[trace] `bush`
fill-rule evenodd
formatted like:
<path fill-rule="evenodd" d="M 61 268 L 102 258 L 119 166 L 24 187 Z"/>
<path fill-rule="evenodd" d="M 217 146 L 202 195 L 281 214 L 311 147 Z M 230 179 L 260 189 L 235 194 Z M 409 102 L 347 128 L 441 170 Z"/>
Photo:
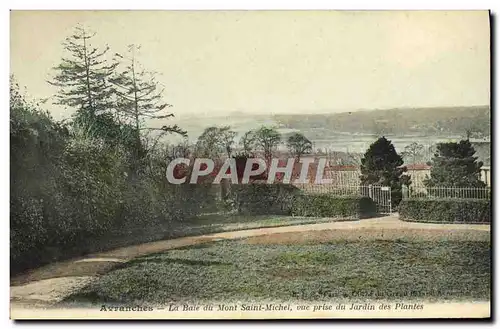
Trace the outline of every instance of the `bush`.
<path fill-rule="evenodd" d="M 363 218 L 370 217 L 376 214 L 376 205 L 371 198 L 359 196 L 347 197 L 343 197 L 327 194 L 310 194 L 308 195 L 302 195 L 295 198 L 291 213 L 297 216 L 326 217 L 335 217 L 339 216 L 344 217 L 350 217 Z"/>
<path fill-rule="evenodd" d="M 90 131 L 74 126 L 62 125 L 11 90 L 10 119 L 10 248 L 11 274 L 47 263 L 95 251 L 94 240 L 105 238 L 130 227 L 146 227 L 155 223 L 185 219 L 196 215 L 215 198 L 208 191 L 212 186 L 172 185 L 166 184 L 165 169 L 165 156 L 153 155 L 150 164 L 143 164 L 135 168 L 135 162 L 131 160 L 133 152 L 124 144 L 118 145 L 102 138 L 93 136 Z"/>
<path fill-rule="evenodd" d="M 217 212 L 217 199 L 220 186 L 209 184 L 180 184 L 178 185 L 170 185 L 170 192 L 168 192 L 170 209 L 176 214 L 172 216 L 177 220 L 182 220 L 187 218 L 191 218 L 201 213 L 213 212 Z"/>
<path fill-rule="evenodd" d="M 262 215 L 266 214 L 273 215 L 290 215 L 292 207 L 295 197 L 301 193 L 300 189 L 290 184 L 245 184 L 243 185 L 233 185 L 231 188 L 232 197 L 239 213 L 254 215 Z"/>
<path fill-rule="evenodd" d="M 10 221 L 11 225 L 11 267 L 14 272 L 66 257 L 71 249 L 80 247 L 83 253 L 93 237 L 107 233 L 114 226 L 122 201 L 122 194 L 125 184 L 122 156 L 112 152 L 104 145 L 92 140 L 68 139 L 57 148 L 50 148 L 30 154 L 24 153 L 21 147 L 12 150 L 11 165 L 16 168 L 11 173 Z M 39 139 L 41 127 L 36 129 L 24 130 L 23 135 L 31 137 L 20 139 L 20 130 L 16 132 L 11 131 L 11 136 L 18 141 L 18 146 L 25 144 L 27 149 L 39 149 L 45 145 L 53 145 L 54 139 L 62 136 Z"/>
<path fill-rule="evenodd" d="M 399 214 L 401 219 L 406 220 L 422 222 L 449 223 L 487 223 L 491 222 L 491 201 L 487 199 L 453 199 L 404 199 L 399 206 Z"/>

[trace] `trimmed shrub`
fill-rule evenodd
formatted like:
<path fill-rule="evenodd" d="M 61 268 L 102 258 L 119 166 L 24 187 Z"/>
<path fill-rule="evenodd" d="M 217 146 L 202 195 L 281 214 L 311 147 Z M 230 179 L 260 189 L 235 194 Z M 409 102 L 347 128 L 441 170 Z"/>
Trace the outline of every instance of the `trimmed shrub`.
<path fill-rule="evenodd" d="M 370 217 L 376 214 L 376 204 L 371 198 L 359 196 L 343 197 L 327 194 L 311 194 L 307 195 L 302 195 L 295 198 L 292 209 L 291 214 L 296 216 L 319 217 L 348 217 L 363 218 Z"/>
<path fill-rule="evenodd" d="M 399 214 L 401 219 L 405 220 L 423 222 L 448 223 L 487 223 L 491 222 L 491 201 L 487 199 L 467 199 L 449 198 L 447 199 L 404 199 L 399 206 Z"/>
<path fill-rule="evenodd" d="M 245 214 L 256 215 L 270 214 L 277 215 L 289 215 L 291 212 L 292 206 L 294 202 L 294 198 L 301 193 L 300 189 L 290 184 L 247 184 L 243 185 L 233 185 L 230 189 L 239 213 Z"/>

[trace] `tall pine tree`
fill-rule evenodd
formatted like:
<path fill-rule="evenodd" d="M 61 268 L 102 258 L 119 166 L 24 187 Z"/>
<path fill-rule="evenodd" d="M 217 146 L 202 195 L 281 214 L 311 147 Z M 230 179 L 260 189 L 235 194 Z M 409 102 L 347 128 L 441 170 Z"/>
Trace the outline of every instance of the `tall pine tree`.
<path fill-rule="evenodd" d="M 406 171 L 406 167 L 402 167 L 403 163 L 403 159 L 401 157 L 396 151 L 392 142 L 383 137 L 381 137 L 370 146 L 361 160 L 361 173 L 360 180 L 363 185 L 376 184 L 391 187 L 391 198 L 394 205 L 398 205 L 402 197 L 402 184 L 409 184 L 409 176 L 403 175 Z"/>
<path fill-rule="evenodd" d="M 101 116 L 102 121 L 109 123 L 110 115 L 114 107 L 113 90 L 109 81 L 118 63 L 109 63 L 106 59 L 106 55 L 109 50 L 107 46 L 104 50 L 94 47 L 91 42 L 96 33 L 89 33 L 83 26 L 77 26 L 73 34 L 67 38 L 63 44 L 64 48 L 68 53 L 67 57 L 62 58 L 61 63 L 53 69 L 57 72 L 50 84 L 59 87 L 56 104 L 68 106 L 76 109 L 76 120 L 88 127 L 97 121 L 96 117 L 102 114 L 108 114 L 108 116 Z"/>
<path fill-rule="evenodd" d="M 155 137 L 157 138 L 165 133 L 176 133 L 186 137 L 187 133 L 176 125 L 164 125 L 158 128 L 148 127 L 146 121 L 166 119 L 175 116 L 166 110 L 173 106 L 163 101 L 163 97 L 164 89 L 155 78 L 155 73 L 147 71 L 141 67 L 136 58 L 136 52 L 140 50 L 140 46 L 133 45 L 129 45 L 127 55 L 116 54 L 123 62 L 123 69 L 112 77 L 110 81 L 117 96 L 117 100 L 118 114 L 121 120 L 133 126 L 135 130 L 136 151 L 141 150 L 141 142 L 142 132 L 146 130 L 146 136 L 149 132 L 156 131 L 161 132 Z M 138 159 L 142 156 L 139 152 L 137 154 Z"/>
<path fill-rule="evenodd" d="M 476 151 L 468 139 L 459 142 L 439 143 L 432 161 L 432 165 L 429 178 L 425 181 L 425 185 L 429 187 L 441 186 L 444 187 L 485 187 L 485 183 L 480 180 L 480 174 L 483 163 L 477 159 L 474 155 Z"/>

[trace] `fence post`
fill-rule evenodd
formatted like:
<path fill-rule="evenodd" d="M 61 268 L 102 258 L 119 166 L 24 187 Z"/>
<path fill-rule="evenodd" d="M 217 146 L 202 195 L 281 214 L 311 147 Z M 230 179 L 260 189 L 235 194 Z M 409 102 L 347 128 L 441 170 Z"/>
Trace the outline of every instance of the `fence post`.
<path fill-rule="evenodd" d="M 388 199 L 389 204 L 389 214 L 392 214 L 392 190 L 390 186 L 389 189 L 388 194 L 389 200 Z"/>
<path fill-rule="evenodd" d="M 403 184 L 402 187 L 402 195 L 403 199 L 405 199 L 409 198 L 409 190 L 407 185 Z"/>
<path fill-rule="evenodd" d="M 369 196 L 372 200 L 373 198 L 373 185 L 371 184 L 369 184 Z"/>

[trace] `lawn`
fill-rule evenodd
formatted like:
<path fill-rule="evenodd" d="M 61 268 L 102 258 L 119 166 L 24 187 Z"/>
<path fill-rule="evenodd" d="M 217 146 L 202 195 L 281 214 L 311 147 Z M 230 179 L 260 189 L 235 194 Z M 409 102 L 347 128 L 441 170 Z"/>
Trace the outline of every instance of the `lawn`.
<path fill-rule="evenodd" d="M 250 215 L 228 214 L 219 213 L 217 214 L 206 214 L 182 221 L 168 222 L 148 226 L 140 225 L 135 228 L 125 228 L 102 237 L 96 238 L 92 243 L 87 246 L 88 250 L 78 253 L 83 254 L 107 250 L 136 244 L 182 237 L 249 229 L 319 223 L 350 220 L 356 220 L 352 218 L 331 218 L 309 217 L 298 217 L 274 215 Z"/>
<path fill-rule="evenodd" d="M 280 243 L 279 239 L 273 244 L 272 234 L 264 243 L 250 243 L 246 240 L 221 241 L 172 250 L 135 259 L 102 276 L 90 285 L 66 299 L 64 303 L 82 302 L 101 303 L 135 303 L 162 304 L 170 302 L 198 301 L 288 301 L 292 300 L 313 301 L 346 299 L 355 300 L 377 299 L 406 300 L 412 299 L 441 300 L 490 300 L 490 239 L 475 241 L 436 239 L 419 240 L 412 238 L 392 239 L 333 239 L 329 241 L 296 243 Z M 299 236 L 307 233 L 294 233 Z"/>
<path fill-rule="evenodd" d="M 355 218 L 310 217 L 300 217 L 271 215 L 246 215 L 228 214 L 224 215 L 216 214 L 211 215 L 202 215 L 189 221 L 184 226 L 189 228 L 190 230 L 213 231 L 229 231 L 249 229 L 267 227 L 271 227 L 297 225 L 319 223 L 350 220 L 358 220 Z"/>

